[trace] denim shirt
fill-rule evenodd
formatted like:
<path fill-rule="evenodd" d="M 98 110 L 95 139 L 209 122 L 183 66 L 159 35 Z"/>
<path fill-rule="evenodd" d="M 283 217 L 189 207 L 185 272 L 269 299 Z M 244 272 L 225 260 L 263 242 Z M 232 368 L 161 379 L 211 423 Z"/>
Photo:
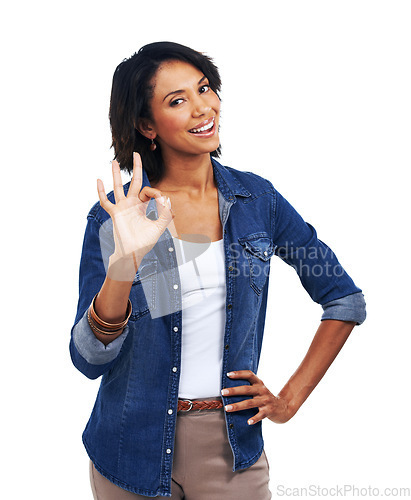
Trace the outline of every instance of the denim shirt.
<path fill-rule="evenodd" d="M 171 480 L 180 372 L 182 320 L 180 281 L 172 237 L 168 228 L 141 263 L 130 292 L 132 312 L 128 325 L 117 339 L 105 346 L 93 335 L 87 321 L 87 309 L 104 282 L 108 256 L 113 250 L 111 219 L 98 203 L 89 211 L 80 266 L 79 302 L 70 342 L 70 351 L 73 363 L 83 374 L 92 379 L 102 376 L 100 387 L 92 413 L 83 434 L 83 443 L 97 470 L 115 484 L 134 493 L 147 496 L 171 496 Z M 317 238 L 316 232 L 274 188 L 270 182 L 254 174 L 225 167 L 211 159 L 218 192 L 219 213 L 223 230 L 226 282 L 226 311 L 221 388 L 249 384 L 243 380 L 232 380 L 226 376 L 227 372 L 237 370 L 251 370 L 257 373 L 263 337 L 271 256 L 276 255 L 296 270 L 302 284 L 313 300 L 323 306 L 322 319 L 332 319 L 362 323 L 365 318 L 365 302 L 361 292 L 339 263 L 332 250 Z M 225 414 L 228 436 L 233 455 L 233 471 L 248 468 L 257 461 L 263 451 L 262 422 L 249 426 L 246 421 L 258 412 L 254 408 Z M 155 200 L 148 203 L 147 217 L 157 218 Z M 225 405 L 246 399 L 250 396 L 222 397 Z M 143 169 L 143 186 L 149 185 L 147 174 Z M 107 196 L 113 202 L 113 192 Z"/>

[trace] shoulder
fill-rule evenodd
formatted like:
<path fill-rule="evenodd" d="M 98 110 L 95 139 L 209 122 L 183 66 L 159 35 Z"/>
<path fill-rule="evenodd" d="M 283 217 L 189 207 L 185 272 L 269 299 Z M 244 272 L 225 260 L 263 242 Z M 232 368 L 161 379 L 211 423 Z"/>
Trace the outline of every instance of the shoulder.
<path fill-rule="evenodd" d="M 231 174 L 245 185 L 249 186 L 251 188 L 258 188 L 273 189 L 272 183 L 267 179 L 253 172 L 249 171 L 242 171 L 235 169 L 231 167 L 225 167 Z"/>
<path fill-rule="evenodd" d="M 222 165 L 214 159 L 212 159 L 217 171 L 221 174 L 221 176 L 232 189 L 235 186 L 240 187 L 249 192 L 251 196 L 260 196 L 266 193 L 273 195 L 276 193 L 272 183 L 267 179 L 253 172 L 240 170 L 227 166 Z"/>

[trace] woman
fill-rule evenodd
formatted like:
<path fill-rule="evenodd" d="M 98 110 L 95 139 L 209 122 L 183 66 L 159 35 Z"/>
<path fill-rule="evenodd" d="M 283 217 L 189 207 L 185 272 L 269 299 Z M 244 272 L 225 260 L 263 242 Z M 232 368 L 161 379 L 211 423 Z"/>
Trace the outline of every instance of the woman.
<path fill-rule="evenodd" d="M 272 498 L 268 488 L 268 466 L 263 447 L 260 423 L 264 417 L 281 424 L 290 420 L 325 373 L 353 329 L 365 319 L 365 299 L 332 252 L 316 235 L 315 231 L 273 187 L 270 182 L 254 174 L 221 166 L 215 159 L 219 154 L 220 80 L 217 68 L 208 57 L 178 44 L 165 42 L 149 44 L 118 66 L 114 75 L 110 109 L 110 119 L 116 160 L 113 164 L 114 191 L 106 197 L 102 181 L 98 181 L 99 202 L 89 212 L 80 268 L 80 298 L 69 347 L 74 365 L 90 379 L 103 375 L 95 406 L 82 438 L 91 460 L 90 473 L 94 497 L 100 499 L 167 497 L 173 498 L 257 500 Z M 274 253 L 295 268 L 305 289 L 323 308 L 322 320 L 305 359 L 276 397 L 256 375 L 261 348 L 267 299 L 269 264 Z M 122 186 L 120 168 L 133 174 L 131 183 Z"/>

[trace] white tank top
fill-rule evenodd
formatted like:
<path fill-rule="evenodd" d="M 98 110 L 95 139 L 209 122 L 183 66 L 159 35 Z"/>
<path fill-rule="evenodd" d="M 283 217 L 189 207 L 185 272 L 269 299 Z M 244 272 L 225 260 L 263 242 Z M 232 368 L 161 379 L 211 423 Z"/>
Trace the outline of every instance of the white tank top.
<path fill-rule="evenodd" d="M 219 396 L 221 388 L 222 362 L 225 321 L 225 308 L 226 292 L 224 247 L 222 239 L 211 243 L 192 243 L 173 237 L 180 276 L 182 299 L 182 348 L 179 393 L 179 398 L 192 399 Z"/>

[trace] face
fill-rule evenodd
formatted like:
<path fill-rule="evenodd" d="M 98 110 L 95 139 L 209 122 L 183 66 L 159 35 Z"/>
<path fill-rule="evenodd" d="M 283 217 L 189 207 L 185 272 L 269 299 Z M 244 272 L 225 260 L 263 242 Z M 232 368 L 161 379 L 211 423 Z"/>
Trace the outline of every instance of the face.
<path fill-rule="evenodd" d="M 163 64 L 157 71 L 153 81 L 154 85 L 154 93 L 151 103 L 151 109 L 153 120 L 149 122 L 144 134 L 146 137 L 153 138 L 161 145 L 163 157 L 167 158 L 169 154 L 191 155 L 208 154 L 218 148 L 219 144 L 218 126 L 219 122 L 220 100 L 209 85 L 209 81 L 199 69 L 187 63 L 179 61 L 171 61 Z"/>

